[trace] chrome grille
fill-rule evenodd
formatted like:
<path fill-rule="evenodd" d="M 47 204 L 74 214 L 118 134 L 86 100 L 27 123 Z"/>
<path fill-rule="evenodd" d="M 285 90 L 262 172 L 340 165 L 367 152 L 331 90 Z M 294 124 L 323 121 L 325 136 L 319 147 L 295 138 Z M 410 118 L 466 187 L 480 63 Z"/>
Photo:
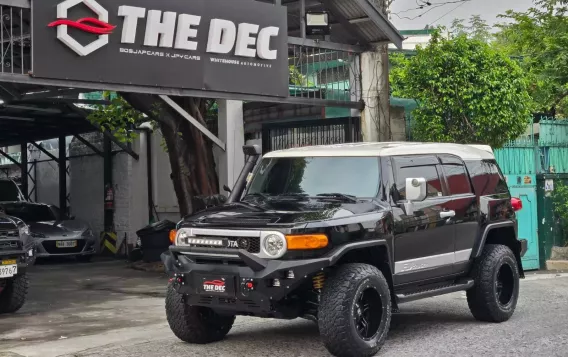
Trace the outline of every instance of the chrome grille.
<path fill-rule="evenodd" d="M 19 231 L 17 230 L 0 230 L 0 239 L 19 239 Z"/>
<path fill-rule="evenodd" d="M 16 250 L 19 249 L 19 241 L 0 241 L 0 251 L 12 250 Z"/>

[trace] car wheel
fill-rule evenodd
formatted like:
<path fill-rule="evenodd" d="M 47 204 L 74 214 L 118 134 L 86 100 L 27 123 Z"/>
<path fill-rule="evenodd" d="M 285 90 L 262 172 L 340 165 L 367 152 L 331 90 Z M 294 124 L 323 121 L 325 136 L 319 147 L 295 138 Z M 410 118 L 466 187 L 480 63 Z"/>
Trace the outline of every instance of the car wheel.
<path fill-rule="evenodd" d="M 318 315 L 319 330 L 324 344 L 330 353 L 336 356 L 347 357 L 362 357 L 375 355 L 384 344 L 390 327 L 392 304 L 388 283 L 381 271 L 373 266 L 364 264 L 347 264 L 341 266 L 329 276 L 322 291 Z"/>
<path fill-rule="evenodd" d="M 473 276 L 475 284 L 473 288 L 467 291 L 467 299 L 470 310 L 477 320 L 488 322 L 503 322 L 508 320 L 513 314 L 517 304 L 519 293 L 519 274 L 518 265 L 515 256 L 509 247 L 502 245 L 486 245 L 480 258 L 476 263 L 473 272 Z"/>
<path fill-rule="evenodd" d="M 17 311 L 22 308 L 25 303 L 28 289 L 28 277 L 26 273 L 22 273 L 6 281 L 6 283 L 4 287 L 0 293 L 0 313 L 13 313 Z"/>
<path fill-rule="evenodd" d="M 172 332 L 181 340 L 188 343 L 199 344 L 205 344 L 220 341 L 226 336 L 232 327 L 235 320 L 235 316 L 219 315 L 210 308 L 188 305 L 184 295 L 178 293 L 170 282 L 167 289 L 166 300 L 166 317 Z"/>

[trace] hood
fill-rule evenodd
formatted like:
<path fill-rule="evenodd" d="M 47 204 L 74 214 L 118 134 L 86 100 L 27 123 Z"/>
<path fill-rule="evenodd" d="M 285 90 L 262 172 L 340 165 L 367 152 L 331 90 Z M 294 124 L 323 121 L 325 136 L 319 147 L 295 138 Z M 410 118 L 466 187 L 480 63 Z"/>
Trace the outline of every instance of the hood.
<path fill-rule="evenodd" d="M 86 224 L 78 221 L 72 220 L 66 220 L 64 221 L 52 221 L 34 222 L 29 224 L 30 231 L 34 233 L 39 233 L 43 234 L 47 236 L 54 235 L 79 235 L 89 228 Z"/>
<path fill-rule="evenodd" d="M 181 223 L 182 227 L 184 223 L 192 225 L 199 224 L 210 226 L 224 226 L 228 225 L 244 227 L 251 226 L 262 226 L 267 224 L 286 225 L 350 217 L 380 211 L 381 207 L 374 201 L 369 201 L 354 203 L 345 203 L 316 200 L 279 200 L 264 202 L 257 201 L 253 203 L 239 202 L 211 208 L 187 217 Z"/>

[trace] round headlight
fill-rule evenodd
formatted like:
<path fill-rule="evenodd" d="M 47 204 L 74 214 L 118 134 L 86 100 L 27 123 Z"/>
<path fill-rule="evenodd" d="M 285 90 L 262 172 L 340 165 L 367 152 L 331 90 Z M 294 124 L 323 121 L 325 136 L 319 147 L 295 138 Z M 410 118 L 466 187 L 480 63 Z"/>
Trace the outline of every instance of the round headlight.
<path fill-rule="evenodd" d="M 176 245 L 181 246 L 187 245 L 187 239 L 188 235 L 186 231 L 182 230 L 181 229 L 178 233 L 175 242 L 176 240 Z"/>
<path fill-rule="evenodd" d="M 272 256 L 276 256 L 280 254 L 281 254 L 285 247 L 285 242 L 283 237 L 273 234 L 271 234 L 265 238 L 264 246 L 267 253 Z"/>
<path fill-rule="evenodd" d="M 29 227 L 26 225 L 25 225 L 19 228 L 19 234 L 22 235 L 28 235 L 30 234 Z"/>

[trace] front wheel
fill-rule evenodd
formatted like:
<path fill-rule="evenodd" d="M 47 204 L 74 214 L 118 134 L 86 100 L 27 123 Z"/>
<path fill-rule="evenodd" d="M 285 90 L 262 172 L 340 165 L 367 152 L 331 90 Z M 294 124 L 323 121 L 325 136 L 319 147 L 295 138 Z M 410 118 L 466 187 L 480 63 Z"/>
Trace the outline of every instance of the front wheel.
<path fill-rule="evenodd" d="M 329 352 L 336 356 L 345 357 L 365 357 L 375 355 L 384 344 L 390 327 L 392 303 L 388 283 L 381 271 L 373 266 L 365 264 L 347 264 L 339 267 L 328 279 L 322 292 L 318 314 L 318 324 L 322 339 Z"/>
<path fill-rule="evenodd" d="M 179 339 L 185 342 L 196 344 L 205 344 L 220 341 L 226 336 L 232 327 L 235 320 L 235 316 L 229 316 L 219 315 L 210 308 L 195 306 L 191 306 L 187 304 L 184 295 L 178 293 L 170 282 L 167 289 L 166 302 L 166 312 L 167 320 L 172 331 Z"/>
<path fill-rule="evenodd" d="M 25 303 L 27 294 L 28 286 L 28 278 L 26 273 L 22 273 L 10 279 L 5 283 L 4 287 L 0 293 L 0 313 L 12 313 L 16 312 L 22 308 Z"/>
<path fill-rule="evenodd" d="M 511 249 L 503 245 L 490 245 L 485 247 L 480 258 L 476 263 L 474 267 L 473 274 L 475 284 L 473 288 L 467 291 L 467 299 L 470 310 L 477 320 L 488 322 L 503 322 L 508 320 L 514 313 L 517 303 L 519 295 L 519 273 L 517 261 Z"/>

